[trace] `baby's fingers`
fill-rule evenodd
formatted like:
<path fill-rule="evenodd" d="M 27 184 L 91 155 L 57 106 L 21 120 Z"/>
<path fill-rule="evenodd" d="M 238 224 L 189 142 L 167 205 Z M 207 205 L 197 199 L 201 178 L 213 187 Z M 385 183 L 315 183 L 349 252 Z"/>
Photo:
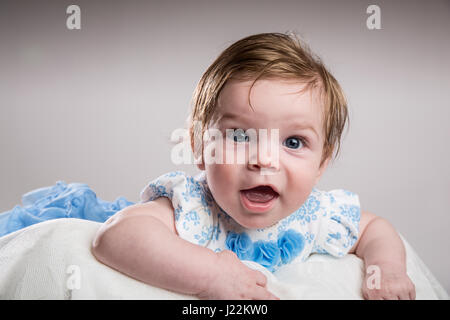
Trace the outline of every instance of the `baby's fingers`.
<path fill-rule="evenodd" d="M 410 292 L 406 292 L 404 293 L 400 293 L 398 297 L 399 300 L 411 300 L 409 293 Z"/>
<path fill-rule="evenodd" d="M 253 271 L 255 276 L 256 284 L 262 287 L 265 287 L 267 284 L 267 279 L 265 275 L 262 272 L 258 271 L 254 270 L 256 271 Z"/>
<path fill-rule="evenodd" d="M 383 298 L 383 300 L 399 300 L 399 296 L 390 294 L 386 294 Z"/>
<path fill-rule="evenodd" d="M 258 286 L 255 291 L 255 295 L 253 298 L 253 300 L 280 300 L 279 298 L 266 289 L 262 287 Z"/>
<path fill-rule="evenodd" d="M 415 300 L 416 297 L 415 292 L 415 287 L 412 283 L 408 285 L 407 288 L 402 291 L 399 295 L 399 299 L 402 300 Z"/>
<path fill-rule="evenodd" d="M 409 294 L 409 296 L 411 300 L 415 300 L 416 298 L 416 297 L 415 286 Z"/>

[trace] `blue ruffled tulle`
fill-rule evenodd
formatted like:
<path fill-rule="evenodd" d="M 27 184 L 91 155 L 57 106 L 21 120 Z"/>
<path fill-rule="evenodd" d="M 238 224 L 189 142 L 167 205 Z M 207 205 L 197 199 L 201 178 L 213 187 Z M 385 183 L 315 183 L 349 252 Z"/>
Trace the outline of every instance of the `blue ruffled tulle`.
<path fill-rule="evenodd" d="M 0 236 L 2 236 L 25 227 L 48 220 L 63 218 L 76 218 L 90 220 L 99 222 L 103 222 L 118 211 L 126 207 L 134 204 L 123 197 L 119 197 L 113 202 L 104 201 L 98 198 L 93 190 L 85 184 L 79 183 L 73 183 L 67 184 L 62 181 L 58 181 L 55 186 L 41 188 L 30 191 L 22 196 L 22 206 L 16 205 L 12 210 L 0 213 Z"/>

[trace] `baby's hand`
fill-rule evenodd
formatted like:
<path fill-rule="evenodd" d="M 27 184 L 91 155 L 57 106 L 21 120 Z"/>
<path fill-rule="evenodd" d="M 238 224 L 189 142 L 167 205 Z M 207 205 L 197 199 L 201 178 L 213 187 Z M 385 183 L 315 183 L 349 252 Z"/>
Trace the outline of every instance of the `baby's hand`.
<path fill-rule="evenodd" d="M 225 250 L 217 253 L 218 257 L 216 270 L 217 270 L 215 278 L 206 285 L 206 289 L 198 294 L 199 299 L 219 299 L 223 300 L 250 299 L 258 300 L 279 299 L 266 289 L 267 278 L 261 272 L 250 269 L 237 258 L 236 254 L 229 250 Z"/>
<path fill-rule="evenodd" d="M 365 299 L 374 300 L 413 300 L 416 298 L 415 287 L 413 283 L 404 271 L 396 271 L 387 266 L 382 267 L 380 266 L 378 270 L 379 279 L 376 279 L 377 275 L 376 273 L 370 274 L 366 274 L 363 286 L 363 295 Z"/>

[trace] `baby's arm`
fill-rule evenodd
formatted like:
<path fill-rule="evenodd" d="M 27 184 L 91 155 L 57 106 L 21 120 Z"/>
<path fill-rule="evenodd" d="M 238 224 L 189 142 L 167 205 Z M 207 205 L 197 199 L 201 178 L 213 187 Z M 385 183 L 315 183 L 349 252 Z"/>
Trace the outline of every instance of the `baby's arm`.
<path fill-rule="evenodd" d="M 123 273 L 148 284 L 181 293 L 194 295 L 206 299 L 269 299 L 276 298 L 265 288 L 266 279 L 263 274 L 244 265 L 233 252 L 227 250 L 220 253 L 215 253 L 209 249 L 193 244 L 179 237 L 176 233 L 173 208 L 168 198 L 161 197 L 154 201 L 134 205 L 121 210 L 105 222 L 100 228 L 92 244 L 92 252 L 99 261 Z"/>
<path fill-rule="evenodd" d="M 367 273 L 363 284 L 363 294 L 365 298 L 372 299 L 415 299 L 415 290 L 414 285 L 407 275 L 406 270 L 406 255 L 405 248 L 401 239 L 391 224 L 386 220 L 368 212 L 361 212 L 360 231 L 360 235 L 357 242 L 350 251 L 364 260 L 366 271 L 371 266 L 375 266 L 374 271 L 380 270 L 380 287 L 376 287 L 377 281 L 371 281 L 376 274 L 374 273 Z"/>

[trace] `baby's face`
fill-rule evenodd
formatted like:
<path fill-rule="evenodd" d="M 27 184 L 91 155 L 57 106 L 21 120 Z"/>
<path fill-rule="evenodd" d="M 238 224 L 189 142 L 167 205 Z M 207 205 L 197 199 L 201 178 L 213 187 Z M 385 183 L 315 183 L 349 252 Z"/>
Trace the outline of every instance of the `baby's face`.
<path fill-rule="evenodd" d="M 206 170 L 207 181 L 212 194 L 219 206 L 241 225 L 251 229 L 268 227 L 291 214 L 305 202 L 327 165 L 327 161 L 320 167 L 324 141 L 323 130 L 321 101 L 317 90 L 308 90 L 298 93 L 305 85 L 293 81 L 265 79 L 257 81 L 252 89 L 250 98 L 253 111 L 248 102 L 248 95 L 252 81 L 228 81 L 219 97 L 217 113 L 209 128 L 219 129 L 231 144 L 222 143 L 224 156 L 229 151 L 230 145 L 234 147 L 239 144 L 245 146 L 246 154 L 244 163 L 227 163 L 221 164 L 205 162 L 200 168 Z M 254 151 L 246 141 L 245 135 L 239 134 L 226 136 L 226 129 L 241 129 L 245 131 L 249 129 L 267 129 L 268 152 Z M 273 129 L 278 129 L 278 140 L 271 142 L 270 135 Z M 278 152 L 278 158 L 275 152 L 276 148 Z"/>

